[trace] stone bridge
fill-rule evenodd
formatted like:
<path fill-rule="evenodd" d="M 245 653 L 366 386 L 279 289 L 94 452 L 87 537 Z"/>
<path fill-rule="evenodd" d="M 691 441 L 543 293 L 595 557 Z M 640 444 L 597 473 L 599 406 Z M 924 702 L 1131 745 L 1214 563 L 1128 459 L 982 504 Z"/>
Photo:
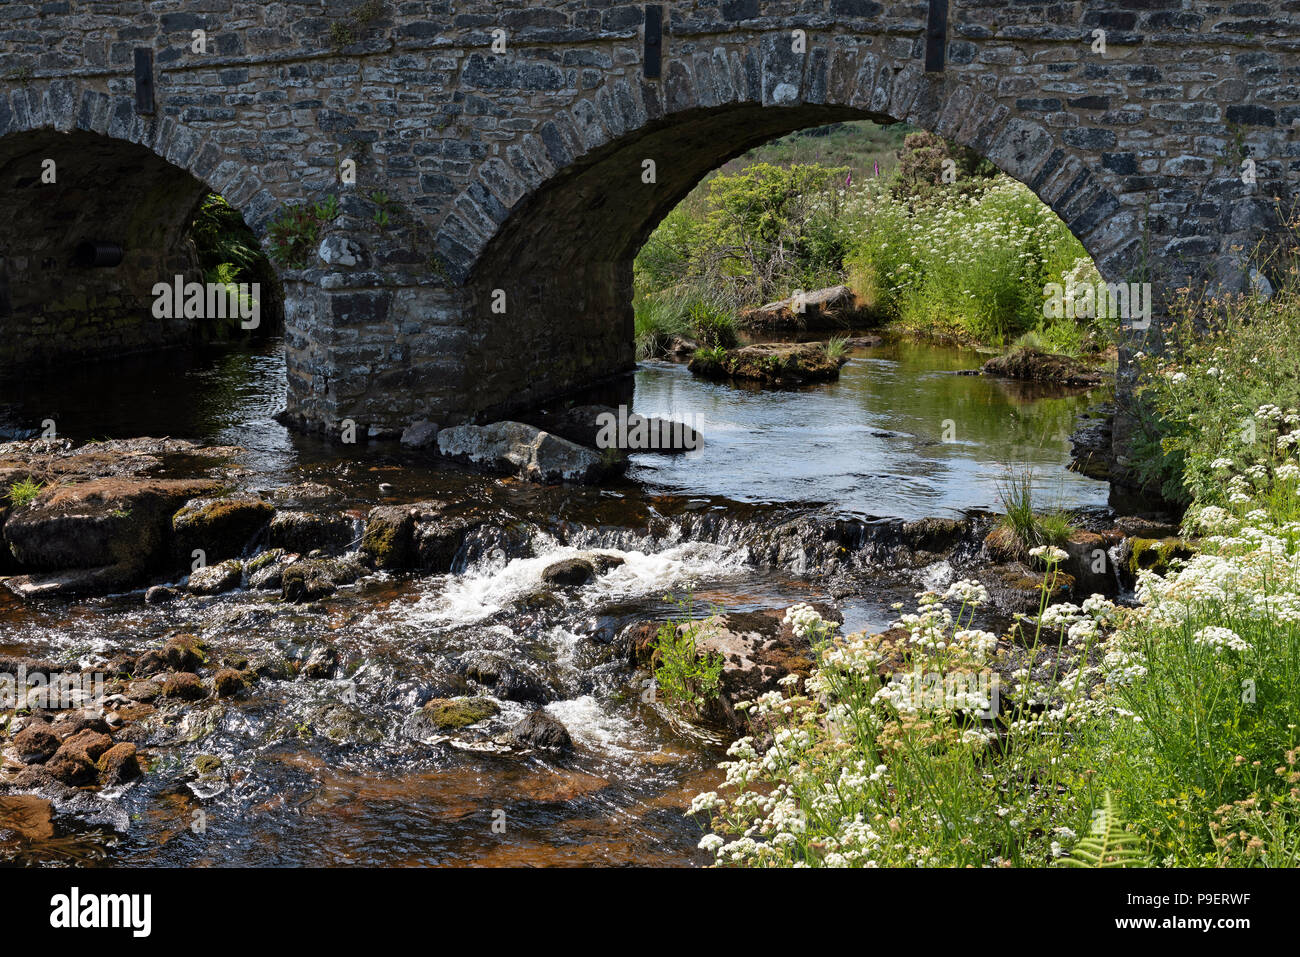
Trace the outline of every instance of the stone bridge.
<path fill-rule="evenodd" d="M 1294 198 L 1300 161 L 1300 1 L 1214 3 L 1197 0 L 936 0 L 901 4 L 871 0 L 685 0 L 648 5 L 609 0 L 186 0 L 7 0 L 0 8 L 0 357 L 7 374 L 73 356 L 115 354 L 183 339 L 184 325 L 152 315 L 153 284 L 198 273 L 185 225 L 206 190 L 221 192 L 261 237 L 297 203 L 320 204 L 297 221 L 302 259 L 282 268 L 291 417 L 303 426 L 337 434 L 346 419 L 372 435 L 388 435 L 417 419 L 446 424 L 489 419 L 632 369 L 631 259 L 653 227 L 707 172 L 746 149 L 793 130 L 840 120 L 904 121 L 974 148 L 1038 193 L 1081 239 L 1109 281 L 1152 280 L 1158 300 L 1189 282 L 1241 288 L 1253 248 L 1274 233 Z M 92 266 L 84 242 L 121 246 L 121 264 Z"/>

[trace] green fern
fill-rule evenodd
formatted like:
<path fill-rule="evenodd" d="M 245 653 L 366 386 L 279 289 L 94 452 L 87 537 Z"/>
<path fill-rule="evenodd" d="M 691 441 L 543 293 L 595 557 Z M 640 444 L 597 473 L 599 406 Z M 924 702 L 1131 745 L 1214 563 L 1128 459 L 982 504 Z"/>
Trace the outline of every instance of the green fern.
<path fill-rule="evenodd" d="M 1072 850 L 1070 856 L 1057 859 L 1056 866 L 1084 868 L 1121 868 L 1150 867 L 1151 863 L 1144 853 L 1136 846 L 1137 838 L 1125 830 L 1125 819 L 1113 806 L 1111 796 L 1108 791 L 1104 797 L 1103 806 L 1095 811 L 1091 835 L 1080 841 Z"/>

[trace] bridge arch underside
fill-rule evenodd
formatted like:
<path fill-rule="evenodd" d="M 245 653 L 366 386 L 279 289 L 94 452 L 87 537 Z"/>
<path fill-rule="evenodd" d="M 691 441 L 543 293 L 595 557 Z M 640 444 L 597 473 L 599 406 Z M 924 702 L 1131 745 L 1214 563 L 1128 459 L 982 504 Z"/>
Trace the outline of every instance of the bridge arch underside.
<path fill-rule="evenodd" d="M 751 148 L 791 132 L 835 122 L 867 119 L 887 124 L 895 121 L 889 116 L 840 105 L 813 104 L 779 107 L 754 103 L 677 112 L 582 157 L 517 204 L 477 262 L 467 284 L 474 346 L 467 369 L 475 418 L 492 419 L 615 377 L 635 368 L 632 300 L 633 258 L 655 227 L 709 172 Z M 1010 133 L 992 145 L 981 138 L 989 133 L 976 123 L 948 136 L 989 156 L 1002 170 L 1029 184 L 1075 232 L 1108 278 L 1121 278 L 1133 268 L 1137 243 L 1114 244 L 1115 231 L 1105 225 L 1121 209 L 1114 197 L 1057 154 L 1057 167 L 1046 167 L 1042 141 L 1017 142 Z M 494 291 L 506 291 L 506 313 L 491 311 Z M 643 183 L 643 162 L 655 160 L 655 183 Z"/>
<path fill-rule="evenodd" d="M 0 137 L 0 266 L 0 373 L 10 376 L 58 370 L 64 363 L 105 358 L 191 344 L 202 338 L 201 324 L 182 318 L 160 319 L 153 316 L 154 284 L 183 276 L 186 282 L 203 279 L 195 248 L 186 235 L 195 210 L 208 188 L 190 173 L 171 164 L 143 146 L 84 131 L 33 130 Z M 121 249 L 120 263 L 107 248 L 99 266 L 83 258 L 90 242 Z"/>

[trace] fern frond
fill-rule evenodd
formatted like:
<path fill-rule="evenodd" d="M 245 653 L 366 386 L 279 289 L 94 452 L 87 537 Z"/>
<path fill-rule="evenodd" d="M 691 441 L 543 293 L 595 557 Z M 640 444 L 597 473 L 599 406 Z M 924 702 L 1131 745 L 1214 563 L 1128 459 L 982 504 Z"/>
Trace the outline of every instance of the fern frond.
<path fill-rule="evenodd" d="M 1104 795 L 1103 806 L 1096 810 L 1091 834 L 1079 842 L 1067 856 L 1056 860 L 1056 866 L 1083 868 L 1131 868 L 1150 867 L 1151 863 L 1139 845 L 1139 839 L 1125 829 L 1126 822 L 1121 814 L 1114 809 L 1110 793 Z"/>

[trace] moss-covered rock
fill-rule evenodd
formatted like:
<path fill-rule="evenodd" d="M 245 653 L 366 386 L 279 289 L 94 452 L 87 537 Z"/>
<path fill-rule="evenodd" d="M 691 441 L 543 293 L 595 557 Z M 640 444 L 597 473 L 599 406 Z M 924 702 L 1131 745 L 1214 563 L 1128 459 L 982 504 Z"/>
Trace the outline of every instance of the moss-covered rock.
<path fill-rule="evenodd" d="M 268 503 L 255 498 L 233 497 L 232 498 L 200 499 L 189 502 L 172 517 L 173 532 L 180 556 L 188 561 L 195 549 L 202 549 L 209 564 L 240 557 L 255 537 L 268 523 L 275 509 Z"/>
<path fill-rule="evenodd" d="M 231 668 L 222 668 L 213 677 L 213 683 L 214 689 L 219 697 L 230 697 L 237 694 L 247 686 L 247 676 L 244 672 Z"/>
<path fill-rule="evenodd" d="M 1102 379 L 1100 373 L 1067 356 L 1045 353 L 1031 349 L 1017 349 L 1005 355 L 988 360 L 982 368 L 983 374 L 1015 379 L 1054 383 L 1066 386 L 1087 387 L 1098 385 Z"/>
<path fill-rule="evenodd" d="M 284 601 L 295 603 L 314 601 L 332 595 L 338 586 L 355 582 L 366 572 L 357 560 L 320 558 L 295 562 L 286 566 L 282 578 L 282 597 Z"/>
<path fill-rule="evenodd" d="M 421 717 L 426 724 L 438 729 L 448 730 L 461 728 L 477 723 L 495 715 L 499 712 L 499 706 L 492 699 L 484 697 L 463 697 L 461 698 L 434 698 L 427 702 L 421 710 Z"/>
<path fill-rule="evenodd" d="M 690 371 L 704 378 L 717 379 L 735 378 L 753 381 L 766 385 L 795 385 L 807 382 L 829 381 L 838 379 L 841 367 L 848 361 L 846 357 L 831 357 L 823 343 L 762 343 L 725 351 L 720 355 L 708 350 L 697 351 L 688 365 Z"/>
<path fill-rule="evenodd" d="M 242 581 L 243 573 L 242 563 L 237 559 L 228 559 L 215 565 L 204 566 L 196 569 L 191 573 L 186 587 L 190 593 L 200 595 L 215 595 L 238 588 Z"/>
<path fill-rule="evenodd" d="M 223 762 L 220 756 L 205 753 L 197 755 L 194 761 L 195 770 L 202 776 L 210 775 L 221 769 Z"/>
<path fill-rule="evenodd" d="M 1136 576 L 1137 572 L 1147 570 L 1163 575 L 1169 571 L 1170 561 L 1190 559 L 1196 552 L 1184 539 L 1171 536 L 1159 539 L 1135 537 L 1126 542 L 1126 566 L 1130 574 Z"/>
<path fill-rule="evenodd" d="M 208 646 L 203 640 L 192 634 L 182 633 L 173 635 L 164 643 L 160 653 L 163 661 L 167 667 L 177 671 L 191 671 L 208 660 Z M 137 666 L 141 673 L 154 673 L 151 671 L 147 672 L 141 667 Z"/>
<path fill-rule="evenodd" d="M 271 547 L 279 547 L 291 552 L 306 554 L 318 549 L 336 551 L 344 549 L 351 544 L 355 536 L 354 521 L 350 516 L 340 513 L 319 513 L 303 511 L 278 511 L 271 520 L 268 533 L 268 541 Z"/>

